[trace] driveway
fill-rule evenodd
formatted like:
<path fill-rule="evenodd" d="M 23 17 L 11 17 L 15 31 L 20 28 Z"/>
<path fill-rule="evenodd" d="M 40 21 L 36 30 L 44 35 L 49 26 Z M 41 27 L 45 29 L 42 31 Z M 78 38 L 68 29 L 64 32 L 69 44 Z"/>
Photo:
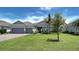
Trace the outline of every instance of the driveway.
<path fill-rule="evenodd" d="M 26 35 L 30 35 L 28 34 L 2 34 L 4 35 L 0 35 L 0 41 L 8 40 L 11 39 L 22 36 Z"/>

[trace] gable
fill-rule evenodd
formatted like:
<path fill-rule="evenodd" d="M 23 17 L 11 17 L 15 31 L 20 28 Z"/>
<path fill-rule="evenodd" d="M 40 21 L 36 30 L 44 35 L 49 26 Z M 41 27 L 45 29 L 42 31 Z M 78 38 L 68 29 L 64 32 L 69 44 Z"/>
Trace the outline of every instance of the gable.
<path fill-rule="evenodd" d="M 39 27 L 48 27 L 48 24 L 44 22 L 39 22 L 41 23 L 37 23 L 36 26 Z"/>
<path fill-rule="evenodd" d="M 20 21 L 16 21 L 16 22 L 12 24 L 24 24 L 24 23 Z"/>

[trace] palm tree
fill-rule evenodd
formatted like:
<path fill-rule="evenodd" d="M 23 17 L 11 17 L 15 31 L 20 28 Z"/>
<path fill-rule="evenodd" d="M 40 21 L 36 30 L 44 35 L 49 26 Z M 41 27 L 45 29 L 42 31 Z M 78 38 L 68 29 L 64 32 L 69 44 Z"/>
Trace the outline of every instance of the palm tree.
<path fill-rule="evenodd" d="M 51 14 L 49 13 L 47 18 L 44 19 L 44 23 L 45 22 L 49 24 L 51 23 Z"/>
<path fill-rule="evenodd" d="M 60 13 L 56 13 L 54 16 L 53 25 L 57 33 L 57 39 L 59 42 L 59 27 L 64 24 L 65 21 L 64 20 Z"/>
<path fill-rule="evenodd" d="M 48 19 L 48 21 L 47 21 L 49 30 L 48 33 L 50 30 L 51 20 L 51 16 L 49 12 L 47 20 Z"/>
<path fill-rule="evenodd" d="M 50 13 L 49 13 L 47 18 L 44 19 L 44 22 L 48 23 L 48 29 L 49 27 L 48 32 L 49 34 L 50 30 L 51 20 L 52 19 Z"/>

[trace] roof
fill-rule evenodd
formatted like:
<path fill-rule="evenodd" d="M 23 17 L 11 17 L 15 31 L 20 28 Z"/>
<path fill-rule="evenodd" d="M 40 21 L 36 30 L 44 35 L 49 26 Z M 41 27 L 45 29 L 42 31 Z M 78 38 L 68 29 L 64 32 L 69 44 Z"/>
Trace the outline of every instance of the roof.
<path fill-rule="evenodd" d="M 0 26 L 7 26 L 12 25 L 10 23 L 2 20 L 0 20 Z"/>
<path fill-rule="evenodd" d="M 37 23 L 36 26 L 39 27 L 47 27 L 48 25 L 48 23 L 42 21 L 42 22 Z"/>
<path fill-rule="evenodd" d="M 16 22 L 12 24 L 24 24 L 24 23 L 20 21 L 16 21 Z"/>
<path fill-rule="evenodd" d="M 25 24 L 24 23 L 20 21 L 17 21 L 11 25 L 11 28 L 25 28 Z"/>
<path fill-rule="evenodd" d="M 10 26 L 13 28 L 33 28 L 33 24 L 30 22 L 25 22 L 17 21 Z"/>
<path fill-rule="evenodd" d="M 33 23 L 29 22 L 24 22 L 25 25 L 33 25 Z"/>
<path fill-rule="evenodd" d="M 30 22 L 24 22 L 24 24 L 25 24 L 27 28 L 33 28 L 34 26 L 34 24 Z"/>

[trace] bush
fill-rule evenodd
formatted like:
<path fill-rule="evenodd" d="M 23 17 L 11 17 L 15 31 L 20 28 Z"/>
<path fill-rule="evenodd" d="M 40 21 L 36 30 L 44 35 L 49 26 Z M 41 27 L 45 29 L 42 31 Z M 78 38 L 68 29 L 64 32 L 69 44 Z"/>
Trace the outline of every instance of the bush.
<path fill-rule="evenodd" d="M 50 34 L 52 32 L 48 30 L 44 31 L 43 31 L 40 33 L 46 34 Z"/>
<path fill-rule="evenodd" d="M 63 33 L 70 33 L 68 31 L 64 31 Z"/>
<path fill-rule="evenodd" d="M 0 29 L 0 33 L 2 34 L 6 33 L 6 29 Z"/>
<path fill-rule="evenodd" d="M 37 34 L 39 32 L 35 29 L 33 29 L 33 34 Z"/>
<path fill-rule="evenodd" d="M 70 34 L 74 34 L 74 32 L 69 32 Z"/>

